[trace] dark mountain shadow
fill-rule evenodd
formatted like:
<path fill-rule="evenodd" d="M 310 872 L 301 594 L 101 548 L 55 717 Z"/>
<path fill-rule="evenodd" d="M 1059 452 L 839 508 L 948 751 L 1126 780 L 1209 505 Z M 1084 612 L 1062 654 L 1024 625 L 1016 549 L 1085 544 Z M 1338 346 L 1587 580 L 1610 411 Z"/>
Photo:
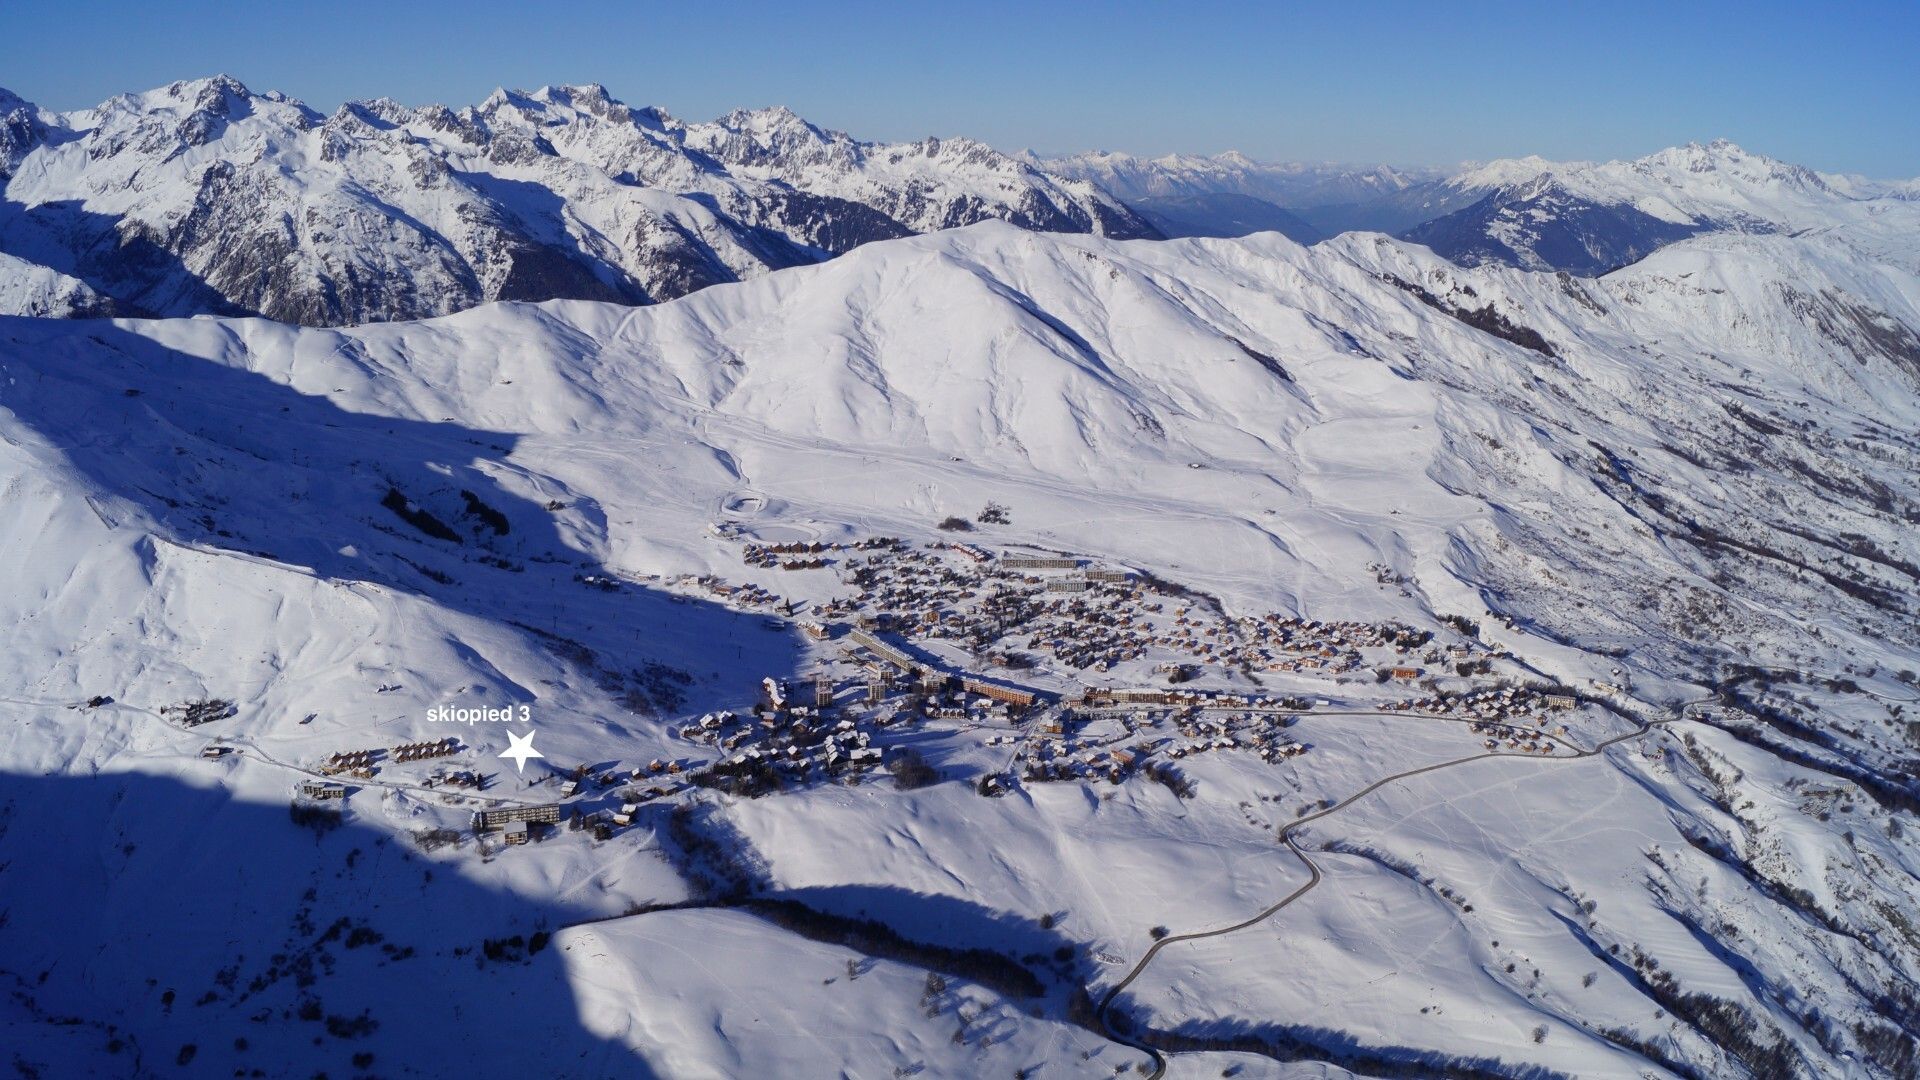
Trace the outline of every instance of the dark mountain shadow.
<path fill-rule="evenodd" d="M 187 268 L 180 257 L 142 227 L 123 227 L 120 216 L 88 211 L 79 199 L 54 201 L 31 206 L 0 198 L 0 251 L 77 279 L 114 303 L 110 310 L 79 314 L 133 317 L 202 313 L 237 316 L 255 314 L 230 300 Z"/>
<path fill-rule="evenodd" d="M 768 860 L 716 803 L 704 802 L 650 810 L 665 838 L 661 849 L 695 898 L 649 910 L 724 908 L 746 911 L 801 937 L 858 951 L 868 957 L 894 961 L 958 977 L 1095 1031 L 1084 987 L 1091 973 L 1085 948 L 1058 925 L 1068 913 L 1052 913 L 1036 919 L 988 907 L 960 897 L 920 892 L 892 885 L 862 883 L 781 889 L 773 880 Z"/>
<path fill-rule="evenodd" d="M 524 634 L 592 679 L 606 694 L 640 717 L 672 715 L 720 705 L 703 701 L 700 677 L 719 673 L 662 669 L 662 642 L 677 642 L 685 664 L 725 658 L 728 670 L 787 677 L 797 669 L 797 635 L 762 625 L 765 618 L 619 581 L 562 536 L 557 515 L 570 514 L 592 526 L 604 518 L 589 494 L 561 490 L 551 503 L 535 503 L 501 481 L 523 479 L 510 460 L 517 436 L 461 426 L 348 411 L 321 394 L 302 393 L 265 376 L 180 352 L 112 324 L 0 318 L 0 404 L 51 442 L 98 492 L 130 503 L 154 522 L 156 534 L 192 547 L 265 558 L 307 568 L 323 579 L 360 581 L 419 596 Z M 473 692 L 491 695 L 492 705 L 534 701 L 535 693 L 486 668 L 474 671 Z M 522 491 L 551 482 L 534 476 Z"/>
<path fill-rule="evenodd" d="M 1536 191 L 1531 184 L 1514 189 L 1501 189 L 1471 205 L 1403 231 L 1399 238 L 1423 245 L 1458 265 L 1475 266 L 1490 262 L 1523 268 L 1537 268 L 1539 264 L 1583 277 L 1597 277 L 1644 259 L 1660 248 L 1713 228 L 1711 224 L 1680 224 L 1657 218 L 1631 205 L 1603 205 L 1551 188 Z M 1527 241 L 1529 251 L 1518 251 L 1509 241 L 1515 231 Z"/>
<path fill-rule="evenodd" d="M 499 211 L 502 240 L 507 244 L 511 263 L 495 299 L 539 302 L 556 299 L 584 300 L 639 305 L 655 301 L 620 269 L 583 250 L 566 228 L 567 203 L 551 189 L 529 181 L 510 180 L 482 172 L 454 172 L 458 181 L 488 199 Z"/>
<path fill-rule="evenodd" d="M 1080 944 L 1065 931 L 1016 913 L 994 909 L 956 896 L 924 893 L 895 886 L 876 884 L 848 884 L 769 891 L 755 899 L 795 904 L 815 912 L 846 919 L 871 920 L 883 924 L 906 939 L 950 950 L 986 949 L 1012 959 L 1039 975 L 1062 968 L 1056 973 L 1062 982 L 1078 986 L 1082 973 Z"/>
<path fill-rule="evenodd" d="M 1360 1042 L 1352 1033 L 1332 1028 L 1246 1021 L 1189 1022 L 1171 1030 L 1138 1031 L 1129 1024 L 1125 1010 L 1116 1002 L 1113 1018 L 1116 1030 L 1165 1052 L 1236 1052 L 1262 1056 L 1284 1064 L 1321 1063 L 1369 1077 L 1433 1080 L 1569 1080 L 1569 1074 L 1538 1065 L 1472 1055 L 1456 1055 L 1414 1048 L 1372 1045 Z"/>
<path fill-rule="evenodd" d="M 507 1076 L 649 1077 L 645 1060 L 582 1027 L 559 944 L 543 936 L 579 916 L 560 901 L 490 889 L 462 876 L 474 847 L 427 856 L 379 825 L 362 825 L 357 795 L 342 824 L 322 831 L 295 823 L 286 804 L 238 801 L 226 789 L 144 774 L 46 777 L 0 776 L 0 1054 L 23 1076 Z M 506 850 L 498 860 L 535 857 L 531 847 Z M 563 831 L 542 843 L 575 842 Z"/>

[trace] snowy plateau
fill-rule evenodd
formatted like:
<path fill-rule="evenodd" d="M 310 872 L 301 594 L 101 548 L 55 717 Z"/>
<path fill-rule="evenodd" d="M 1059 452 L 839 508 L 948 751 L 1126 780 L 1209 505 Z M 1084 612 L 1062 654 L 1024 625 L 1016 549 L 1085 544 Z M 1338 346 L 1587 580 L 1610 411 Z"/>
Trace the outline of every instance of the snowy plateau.
<path fill-rule="evenodd" d="M 1713 143 L 1634 163 L 1483 176 L 1469 186 L 1560 195 L 1690 227 L 1605 273 L 1447 257 L 1383 233 L 1164 240 L 1105 188 L 958 140 L 887 147 L 831 135 L 777 109 L 691 125 L 581 89 L 502 94 L 462 111 L 361 102 L 324 118 L 287 99 L 205 79 L 63 115 L 0 99 L 0 300 L 0 827 L 0 1060 L 23 1076 L 1082 1077 L 1915 1077 L 1920 1050 L 1920 205 L 1908 187 L 1823 178 Z"/>

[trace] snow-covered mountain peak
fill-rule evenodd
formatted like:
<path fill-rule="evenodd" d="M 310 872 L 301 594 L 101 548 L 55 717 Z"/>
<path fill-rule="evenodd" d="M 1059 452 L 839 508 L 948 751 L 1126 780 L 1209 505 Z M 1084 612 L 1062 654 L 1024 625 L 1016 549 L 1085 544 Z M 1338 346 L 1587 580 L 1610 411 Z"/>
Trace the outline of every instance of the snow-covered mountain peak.
<path fill-rule="evenodd" d="M 1687 183 L 1682 177 L 1713 178 L 1719 182 L 1754 188 L 1783 186 L 1828 196 L 1839 195 L 1819 174 L 1808 168 L 1747 151 L 1723 137 L 1705 144 L 1693 143 L 1666 149 L 1628 164 L 1647 174 L 1660 176 L 1677 186 Z"/>
<path fill-rule="evenodd" d="M 1153 228 L 1102 191 L 1024 166 L 968 139 L 877 145 L 813 126 L 787 108 L 744 110 L 704 124 L 685 125 L 657 109 L 631 109 L 598 84 L 549 85 L 530 91 L 497 89 L 476 107 L 408 106 L 386 97 L 347 103 L 326 117 L 279 93 L 256 93 L 229 76 L 212 76 L 116 97 L 92 109 L 57 115 L 38 113 L 25 103 L 0 111 L 0 250 L 36 267 L 33 287 L 10 291 L 44 314 L 50 297 L 86 297 L 75 311 L 123 310 L 155 314 L 258 313 L 301 323 L 359 322 L 438 315 L 492 299 L 652 301 L 837 255 L 868 241 L 999 218 L 1030 228 L 1155 236 Z M 140 258 L 117 256 L 132 244 Z"/>
<path fill-rule="evenodd" d="M 37 106 L 0 87 L 0 180 L 4 180 L 32 148 L 47 136 L 47 126 Z"/>
<path fill-rule="evenodd" d="M 1594 275 L 1635 261 L 1666 244 L 1699 232 L 1722 230 L 1753 232 L 1835 229 L 1847 234 L 1862 251 L 1911 263 L 1917 255 L 1908 241 L 1916 226 L 1914 209 L 1888 185 L 1821 175 L 1807 168 L 1748 151 L 1726 139 L 1668 148 L 1640 158 L 1599 163 L 1549 161 L 1536 157 L 1494 161 L 1462 172 L 1444 182 L 1454 204 L 1477 200 L 1404 234 L 1455 260 L 1471 264 L 1490 261 L 1531 268 L 1553 268 Z"/>
<path fill-rule="evenodd" d="M 1544 174 L 1591 168 L 1590 162 L 1554 162 L 1537 155 L 1529 155 L 1518 158 L 1499 159 L 1474 165 L 1461 171 L 1448 179 L 1449 186 L 1466 189 L 1492 189 L 1532 182 Z"/>
<path fill-rule="evenodd" d="M 807 133 L 820 138 L 846 137 L 841 133 L 827 131 L 814 126 L 785 104 L 757 108 L 732 110 L 717 122 L 736 129 L 764 135 Z"/>
<path fill-rule="evenodd" d="M 1767 212 L 1767 203 L 1784 197 L 1795 201 L 1841 199 L 1850 197 L 1811 169 L 1747 151 L 1729 140 L 1717 139 L 1704 144 L 1696 142 L 1661 150 L 1641 158 L 1603 162 L 1554 162 L 1535 156 L 1494 161 L 1462 171 L 1446 182 L 1461 190 L 1491 191 L 1534 184 L 1548 174 L 1571 194 L 1605 204 L 1647 204 L 1657 199 L 1686 213 L 1715 217 L 1714 211 L 1736 210 L 1763 220 L 1775 220 L 1778 214 Z"/>
<path fill-rule="evenodd" d="M 813 161 L 829 158 L 849 163 L 857 156 L 855 141 L 843 133 L 820 128 L 808 122 L 788 107 L 782 105 L 751 109 L 736 109 L 713 121 L 688 126 L 688 144 L 713 153 L 724 160 L 740 164 L 773 163 L 788 155 L 808 155 Z"/>

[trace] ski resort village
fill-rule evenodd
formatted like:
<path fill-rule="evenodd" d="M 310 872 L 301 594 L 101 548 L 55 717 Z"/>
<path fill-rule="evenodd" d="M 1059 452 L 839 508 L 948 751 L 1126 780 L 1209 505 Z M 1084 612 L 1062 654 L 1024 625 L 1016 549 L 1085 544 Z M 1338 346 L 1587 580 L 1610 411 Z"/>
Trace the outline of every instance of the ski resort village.
<path fill-rule="evenodd" d="M 28 1077 L 1147 1078 L 1522 1080 L 1913 1080 L 1920 1054 L 1920 206 L 1913 187 L 1818 173 L 1715 142 L 1597 166 L 1514 159 L 1381 195 L 1380 215 L 1423 213 L 1431 242 L 1350 230 L 1304 245 L 1277 231 L 1170 239 L 1101 184 L 1134 178 L 1169 222 L 1196 210 L 1184 185 L 1252 168 L 1230 159 L 1034 158 L 958 138 L 868 144 L 772 108 L 692 124 L 582 86 L 499 92 L 469 109 L 358 100 L 327 114 L 221 77 L 55 113 L 0 92 L 0 464 L 0 1074 Z"/>
<path fill-rule="evenodd" d="M 1309 745 L 1288 733 L 1300 716 L 1396 716 L 1454 726 L 1489 753 L 1552 755 L 1574 751 L 1617 727 L 1610 701 L 1624 688 L 1603 681 L 1577 689 L 1547 684 L 1478 639 L 1478 626 L 1463 617 L 1449 621 L 1447 638 L 1403 626 L 1231 613 L 1214 597 L 1159 577 L 1064 554 L 993 550 L 976 543 L 874 537 L 850 543 L 740 540 L 741 561 L 756 580 L 731 582 L 717 575 L 630 582 L 606 575 L 575 575 L 578 586 L 601 592 L 656 589 L 674 601 L 707 596 L 805 642 L 806 673 L 741 681 L 728 706 L 670 719 L 668 752 L 643 761 L 623 758 L 624 740 L 609 738 L 593 761 L 543 759 L 527 770 L 503 773 L 491 746 L 469 745 L 460 738 L 336 750 L 317 760 L 287 764 L 297 780 L 295 815 L 308 823 L 384 793 L 416 793 L 448 811 L 421 835 L 433 844 L 470 829 L 478 854 L 582 830 L 601 842 L 710 792 L 754 798 L 818 784 L 883 782 L 905 789 L 953 779 L 990 798 L 1046 781 L 1158 782 L 1185 799 L 1194 795 L 1180 762 L 1200 753 L 1240 753 L 1276 767 L 1310 770 Z M 178 724 L 196 729 L 231 710 L 215 700 L 177 710 Z M 202 756 L 217 762 L 243 748 L 216 739 Z M 655 671 L 667 685 L 689 680 L 683 671 Z"/>

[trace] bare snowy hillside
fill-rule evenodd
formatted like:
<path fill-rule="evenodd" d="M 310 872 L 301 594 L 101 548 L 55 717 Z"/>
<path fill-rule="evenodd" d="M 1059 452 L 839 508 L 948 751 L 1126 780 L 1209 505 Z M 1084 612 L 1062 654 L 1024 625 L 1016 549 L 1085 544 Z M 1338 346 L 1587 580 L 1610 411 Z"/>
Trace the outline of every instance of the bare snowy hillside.
<path fill-rule="evenodd" d="M 1856 229 L 1698 234 L 1597 279 L 1451 262 L 1381 235 L 1148 242 L 1026 231 L 998 222 L 863 245 L 842 257 L 637 308 L 582 300 L 490 304 L 431 320 L 325 330 L 256 319 L 0 321 L 0 623 L 13 628 L 0 659 L 0 1027 L 18 1060 L 49 1075 L 119 1072 L 656 1075 L 1166 1075 L 1911 1076 L 1920 1054 L 1919 662 L 1920 289 L 1901 217 L 1870 245 Z M 297 135 L 318 161 L 393 142 L 385 197 L 450 185 L 627 190 L 606 167 L 654 137 L 771 184 L 785 155 L 846 165 L 810 196 L 859 202 L 900 178 L 998 169 L 974 147 L 862 150 L 774 114 L 699 129 L 630 113 L 613 129 L 514 121 L 560 109 L 548 94 L 445 115 L 356 106 Z M 502 725 L 440 722 L 437 707 L 506 710 L 544 755 L 515 768 Z M 471 261 L 427 237 L 355 250 L 408 252 L 489 297 Z M 224 90 L 213 141 L 297 105 Z M 482 144 L 511 184 L 448 163 Z M 910 201 L 877 208 L 910 229 L 932 227 Z M 473 812 L 553 813 L 495 831 Z M 65 157 L 29 154 L 19 185 Z"/>

